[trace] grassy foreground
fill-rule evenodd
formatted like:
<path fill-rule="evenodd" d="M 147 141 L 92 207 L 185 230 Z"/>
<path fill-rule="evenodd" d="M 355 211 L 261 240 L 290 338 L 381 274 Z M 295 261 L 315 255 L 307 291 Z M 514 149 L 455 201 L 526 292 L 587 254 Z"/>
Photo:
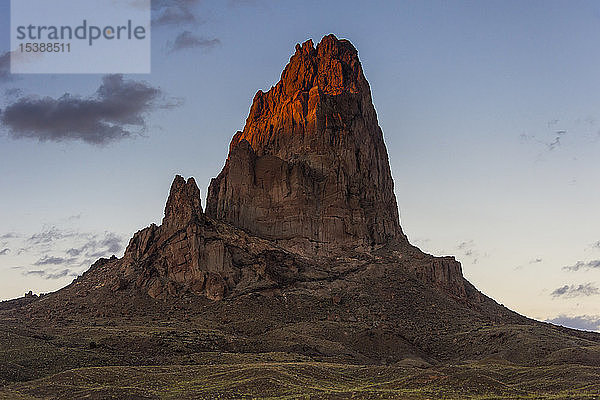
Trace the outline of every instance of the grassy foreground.
<path fill-rule="evenodd" d="M 526 367 L 492 361 L 424 368 L 400 366 L 371 366 L 316 362 L 261 361 L 262 356 L 207 353 L 206 365 L 144 366 L 136 367 L 124 366 L 90 367 L 70 370 L 36 380 L 13 384 L 0 388 L 0 399 L 206 399 L 343 399 L 347 398 L 366 399 L 600 399 L 600 368 L 571 365 L 536 367 Z M 271 355 L 270 360 L 284 357 Z"/>

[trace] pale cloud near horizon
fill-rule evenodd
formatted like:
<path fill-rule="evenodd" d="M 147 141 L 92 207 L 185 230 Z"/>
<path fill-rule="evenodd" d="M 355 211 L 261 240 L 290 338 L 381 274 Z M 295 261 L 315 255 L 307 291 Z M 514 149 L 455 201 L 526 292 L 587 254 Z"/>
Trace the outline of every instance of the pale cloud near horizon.
<path fill-rule="evenodd" d="M 571 271 L 588 270 L 600 268 L 600 259 L 595 259 L 597 260 L 591 260 L 586 262 L 582 261 L 578 261 L 573 265 L 568 266 L 564 266 L 562 269 L 566 271 Z"/>
<path fill-rule="evenodd" d="M 69 276 L 76 276 L 89 268 L 92 263 L 98 259 L 120 254 L 126 244 L 123 237 L 113 232 L 97 233 L 63 229 L 51 224 L 38 232 L 28 235 L 21 235 L 14 233 L 0 235 L 1 236 L 10 236 L 15 244 L 20 245 L 19 254 L 33 259 L 28 266 L 13 267 L 21 272 L 25 276 L 36 276 L 40 278 L 54 280 Z"/>
<path fill-rule="evenodd" d="M 571 328 L 592 331 L 600 331 L 600 316 L 581 315 L 579 316 L 569 316 L 562 314 L 554 318 L 545 320 L 547 322 Z"/>
<path fill-rule="evenodd" d="M 565 285 L 558 288 L 552 291 L 550 295 L 554 298 L 562 297 L 566 298 L 570 298 L 590 296 L 596 295 L 600 294 L 599 288 L 593 283 L 589 282 L 589 283 L 577 285 Z"/>

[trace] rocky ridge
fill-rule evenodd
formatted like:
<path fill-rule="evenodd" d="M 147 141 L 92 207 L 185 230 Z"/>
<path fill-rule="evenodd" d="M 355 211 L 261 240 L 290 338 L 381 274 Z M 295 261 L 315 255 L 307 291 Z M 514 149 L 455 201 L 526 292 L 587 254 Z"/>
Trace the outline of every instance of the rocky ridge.
<path fill-rule="evenodd" d="M 409 244 L 401 229 L 386 148 L 356 49 L 347 41 L 328 34 L 315 48 L 310 40 L 297 47 L 277 84 L 266 93 L 256 93 L 244 130 L 234 135 L 224 169 L 210 184 L 206 214 L 202 209 L 199 190 L 193 178 L 176 177 L 172 185 L 161 226 L 152 225 L 136 233 L 130 242 L 122 259 L 109 261 L 114 289 L 136 287 L 156 299 L 188 292 L 214 300 L 258 290 L 276 290 L 297 283 L 338 277 L 364 263 L 392 262 L 457 298 L 469 299 L 460 264 L 452 257 L 435 257 L 426 254 Z M 471 301 L 479 301 L 478 291 L 472 291 Z"/>

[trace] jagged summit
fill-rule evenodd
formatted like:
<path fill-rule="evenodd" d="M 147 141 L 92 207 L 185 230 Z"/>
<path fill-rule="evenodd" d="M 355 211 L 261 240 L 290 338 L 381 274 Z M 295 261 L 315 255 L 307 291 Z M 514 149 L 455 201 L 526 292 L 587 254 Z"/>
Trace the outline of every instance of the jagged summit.
<path fill-rule="evenodd" d="M 171 187 L 169 196 L 166 204 L 163 221 L 163 225 L 171 227 L 177 227 L 194 218 L 199 218 L 203 213 L 201 203 L 200 192 L 194 178 L 190 178 L 186 181 L 182 176 L 176 175 Z"/>
<path fill-rule="evenodd" d="M 339 40 L 333 35 L 327 35 L 315 48 L 310 40 L 296 47 L 296 51 L 283 71 L 280 81 L 266 93 L 259 91 L 254 98 L 244 130 L 235 134 L 231 142 L 229 155 L 222 171 L 210 184 L 206 213 L 213 218 L 227 221 L 256 235 L 275 241 L 286 248 L 307 254 L 328 254 L 353 249 L 369 250 L 391 241 L 406 242 L 401 229 L 387 152 L 371 98 L 370 88 L 363 74 L 357 51 L 347 40 Z"/>

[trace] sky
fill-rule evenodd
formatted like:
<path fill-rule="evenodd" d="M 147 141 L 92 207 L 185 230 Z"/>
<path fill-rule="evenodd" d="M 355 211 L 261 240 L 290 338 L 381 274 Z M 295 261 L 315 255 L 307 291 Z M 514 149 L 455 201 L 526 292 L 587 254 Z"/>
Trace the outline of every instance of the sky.
<path fill-rule="evenodd" d="M 45 293 L 65 286 L 99 257 L 122 254 L 132 233 L 160 220 L 173 175 L 195 176 L 205 201 L 209 180 L 221 171 L 232 135 L 242 129 L 255 93 L 275 85 L 296 44 L 312 38 L 315 43 L 328 33 L 351 40 L 359 53 L 388 149 L 403 229 L 413 244 L 434 255 L 454 255 L 461 261 L 465 277 L 488 296 L 525 316 L 583 329 L 600 331 L 600 167 L 600 3 L 593 1 L 308 1 L 210 1 L 192 0 L 152 1 L 151 74 L 10 74 L 7 54 L 10 44 L 10 1 L 0 1 L 0 300 L 21 296 L 26 292 Z M 45 116 L 40 122 L 32 118 L 33 114 Z M 85 116 L 73 111 L 86 108 Z"/>

